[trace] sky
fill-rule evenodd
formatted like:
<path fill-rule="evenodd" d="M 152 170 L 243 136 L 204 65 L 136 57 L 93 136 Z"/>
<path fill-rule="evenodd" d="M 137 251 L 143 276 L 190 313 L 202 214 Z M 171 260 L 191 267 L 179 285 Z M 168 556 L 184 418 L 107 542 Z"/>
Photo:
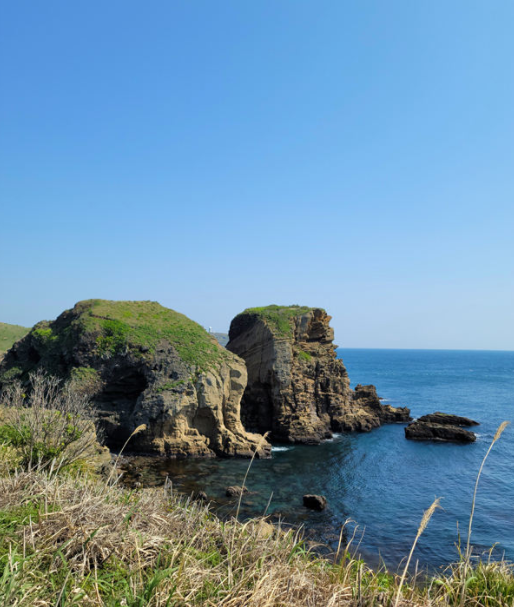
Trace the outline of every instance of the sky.
<path fill-rule="evenodd" d="M 227 331 L 232 318 L 244 308 L 274 303 L 322 306 L 332 315 L 337 344 L 346 347 L 490 349 L 514 349 L 514 3 L 510 0 L 387 0 L 257 0 L 151 0 L 4 1 L 0 3 L 0 321 L 30 326 L 41 319 L 52 319 L 78 301 L 93 298 L 158 301 L 217 331 Z"/>

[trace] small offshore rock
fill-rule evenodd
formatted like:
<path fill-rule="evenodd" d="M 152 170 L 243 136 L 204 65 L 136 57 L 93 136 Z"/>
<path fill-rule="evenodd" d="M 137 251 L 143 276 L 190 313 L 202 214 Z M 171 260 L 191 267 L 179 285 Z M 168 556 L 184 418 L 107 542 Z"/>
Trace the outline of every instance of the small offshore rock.
<path fill-rule="evenodd" d="M 476 435 L 472 432 L 456 426 L 424 422 L 418 420 L 411 424 L 405 428 L 405 438 L 410 440 L 443 442 L 466 443 L 471 443 L 476 441 Z"/>
<path fill-rule="evenodd" d="M 238 497 L 243 494 L 248 492 L 248 490 L 246 487 L 234 486 L 230 486 L 226 488 L 226 496 L 229 497 Z"/>
<path fill-rule="evenodd" d="M 440 424 L 444 425 L 467 426 L 469 427 L 479 425 L 479 422 L 476 421 L 469 418 L 456 415 L 439 412 L 434 413 L 425 415 L 419 418 L 415 421 L 424 422 Z"/>
<path fill-rule="evenodd" d="M 303 505 L 308 508 L 313 510 L 320 511 L 324 510 L 327 505 L 327 500 L 324 496 L 311 494 L 303 495 Z"/>

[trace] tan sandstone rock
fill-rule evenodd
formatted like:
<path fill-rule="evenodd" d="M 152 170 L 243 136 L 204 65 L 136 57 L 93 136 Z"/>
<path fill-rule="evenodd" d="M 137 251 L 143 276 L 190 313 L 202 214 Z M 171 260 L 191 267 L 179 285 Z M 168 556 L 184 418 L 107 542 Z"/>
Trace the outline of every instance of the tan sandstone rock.
<path fill-rule="evenodd" d="M 62 313 L 55 321 L 39 323 L 7 353 L 0 365 L 0 386 L 16 378 L 25 381 L 30 372 L 39 369 L 73 382 L 76 388 L 87 391 L 95 406 L 97 426 L 102 429 L 109 447 L 118 450 L 138 426 L 146 426 L 130 439 L 126 450 L 160 454 L 172 457 L 201 456 L 251 456 L 257 448 L 260 457 L 269 456 L 271 447 L 261 436 L 245 431 L 240 419 L 240 402 L 247 383 L 247 373 L 244 361 L 222 347 L 201 327 L 183 315 L 152 302 L 117 302 L 89 299 Z"/>
<path fill-rule="evenodd" d="M 342 361 L 336 358 L 333 330 L 329 325 L 331 317 L 322 309 L 318 308 L 269 306 L 247 310 L 232 320 L 227 348 L 245 360 L 248 372 L 248 383 L 242 401 L 241 417 L 245 428 L 260 432 L 271 431 L 273 439 L 304 443 L 317 443 L 339 431 L 368 431 L 386 422 L 410 420 L 409 409 L 382 406 L 373 386 L 357 386 L 356 391 L 350 390 L 350 381 Z"/>

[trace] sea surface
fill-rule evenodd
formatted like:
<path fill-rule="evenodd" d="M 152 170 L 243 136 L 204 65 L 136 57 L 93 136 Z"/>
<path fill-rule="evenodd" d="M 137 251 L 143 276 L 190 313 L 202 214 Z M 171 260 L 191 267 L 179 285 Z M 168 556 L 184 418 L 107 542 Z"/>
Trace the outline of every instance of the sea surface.
<path fill-rule="evenodd" d="M 409 551 L 423 513 L 436 497 L 440 497 L 442 508 L 436 512 L 419 542 L 414 557 L 421 567 L 433 570 L 456 560 L 459 533 L 465 543 L 475 480 L 482 460 L 499 425 L 505 420 L 514 421 L 514 352 L 472 351 L 338 349 L 338 356 L 343 359 L 353 385 L 374 383 L 385 404 L 410 407 L 413 418 L 436 411 L 458 414 L 478 420 L 476 444 L 462 445 L 411 442 L 404 439 L 404 424 L 386 425 L 369 433 L 340 435 L 318 446 L 296 446 L 274 445 L 272 460 L 254 460 L 247 479 L 248 493 L 243 497 L 240 517 L 246 517 L 265 513 L 294 526 L 302 525 L 310 538 L 335 550 L 343 524 L 350 536 L 355 532 L 354 547 L 371 564 L 385 563 L 390 569 L 396 569 Z M 477 554 L 485 554 L 492 548 L 493 557 L 514 560 L 514 424 L 507 429 L 491 451 L 480 480 L 471 540 Z M 241 485 L 248 465 L 248 460 L 225 459 L 172 461 L 138 459 L 146 484 L 160 484 L 168 475 L 178 491 L 205 491 L 219 513 L 227 516 L 235 512 L 235 502 L 224 497 L 227 485 Z M 324 494 L 328 500 L 328 509 L 321 513 L 308 511 L 301 505 L 304 493 Z"/>

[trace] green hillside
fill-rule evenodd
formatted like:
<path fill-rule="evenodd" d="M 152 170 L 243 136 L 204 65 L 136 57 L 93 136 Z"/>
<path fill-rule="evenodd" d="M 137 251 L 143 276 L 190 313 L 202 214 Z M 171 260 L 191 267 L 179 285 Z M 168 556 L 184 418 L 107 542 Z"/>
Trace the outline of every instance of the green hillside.
<path fill-rule="evenodd" d="M 30 329 L 21 326 L 8 324 L 0 322 L 0 355 L 4 353 L 18 340 L 28 333 Z"/>

